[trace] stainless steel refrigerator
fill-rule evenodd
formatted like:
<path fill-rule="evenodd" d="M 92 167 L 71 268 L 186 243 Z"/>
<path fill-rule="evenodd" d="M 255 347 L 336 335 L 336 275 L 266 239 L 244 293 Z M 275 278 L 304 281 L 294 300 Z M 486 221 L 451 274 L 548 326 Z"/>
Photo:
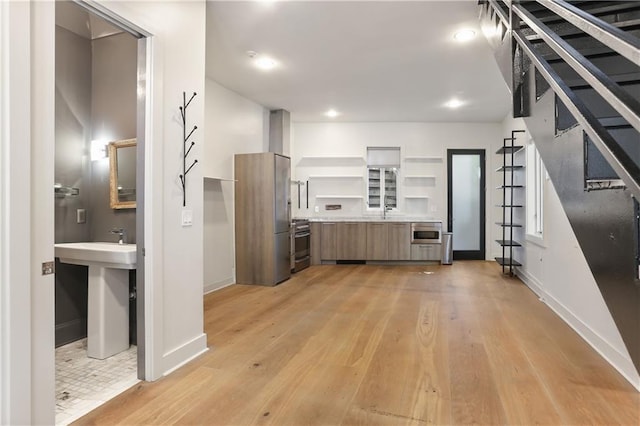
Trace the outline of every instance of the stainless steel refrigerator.
<path fill-rule="evenodd" d="M 290 159 L 282 155 L 270 152 L 251 154 L 239 154 L 235 156 L 235 220 L 236 242 L 236 282 L 242 284 L 274 285 L 290 278 L 291 235 L 290 230 L 291 217 L 290 210 Z"/>

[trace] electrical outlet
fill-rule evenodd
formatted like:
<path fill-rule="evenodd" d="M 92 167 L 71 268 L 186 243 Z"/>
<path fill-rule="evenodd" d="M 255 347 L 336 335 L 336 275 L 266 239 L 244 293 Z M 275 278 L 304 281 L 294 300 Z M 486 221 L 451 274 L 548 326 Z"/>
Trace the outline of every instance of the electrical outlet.
<path fill-rule="evenodd" d="M 48 262 L 43 262 L 42 265 L 42 275 L 47 275 L 54 274 L 55 272 L 55 264 L 52 260 Z"/>
<path fill-rule="evenodd" d="M 76 218 L 77 224 L 82 224 L 86 223 L 86 210 L 84 209 L 77 209 L 76 212 Z"/>
<path fill-rule="evenodd" d="M 182 225 L 183 227 L 192 226 L 193 222 L 193 212 L 192 210 L 188 210 L 184 209 L 186 210 L 182 210 Z"/>
<path fill-rule="evenodd" d="M 319 206 L 315 206 L 314 208 L 314 212 L 317 213 L 319 212 Z"/>

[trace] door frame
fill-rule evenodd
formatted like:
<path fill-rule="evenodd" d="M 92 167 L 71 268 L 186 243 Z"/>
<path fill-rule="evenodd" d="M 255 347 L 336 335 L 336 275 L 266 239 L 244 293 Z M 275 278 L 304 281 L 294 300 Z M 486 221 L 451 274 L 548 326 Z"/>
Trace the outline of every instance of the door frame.
<path fill-rule="evenodd" d="M 479 186 L 480 194 L 480 246 L 479 250 L 453 250 L 453 260 L 486 260 L 486 149 L 447 149 L 447 224 L 449 232 L 454 232 L 455 239 L 455 231 L 453 228 L 453 219 L 452 215 L 453 209 L 452 190 L 453 192 L 452 184 L 453 172 L 452 161 L 454 155 L 480 155 L 480 169 L 481 173 Z"/>

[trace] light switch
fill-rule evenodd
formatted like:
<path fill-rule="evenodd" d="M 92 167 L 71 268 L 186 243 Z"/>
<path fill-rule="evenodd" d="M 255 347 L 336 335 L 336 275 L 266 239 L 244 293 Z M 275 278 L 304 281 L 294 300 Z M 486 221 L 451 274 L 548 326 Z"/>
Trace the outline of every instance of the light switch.
<path fill-rule="evenodd" d="M 183 227 L 192 226 L 193 220 L 193 214 L 192 210 L 188 210 L 184 209 L 186 210 L 182 210 L 182 225 Z"/>

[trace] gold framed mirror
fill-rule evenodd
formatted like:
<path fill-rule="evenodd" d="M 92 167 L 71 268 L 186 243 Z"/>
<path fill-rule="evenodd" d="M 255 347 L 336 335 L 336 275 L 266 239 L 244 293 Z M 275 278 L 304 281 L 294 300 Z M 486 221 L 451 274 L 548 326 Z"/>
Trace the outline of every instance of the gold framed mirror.
<path fill-rule="evenodd" d="M 125 209 L 136 208 L 136 138 L 132 139 L 111 142 L 108 146 L 110 167 L 110 207 L 113 209 Z"/>

